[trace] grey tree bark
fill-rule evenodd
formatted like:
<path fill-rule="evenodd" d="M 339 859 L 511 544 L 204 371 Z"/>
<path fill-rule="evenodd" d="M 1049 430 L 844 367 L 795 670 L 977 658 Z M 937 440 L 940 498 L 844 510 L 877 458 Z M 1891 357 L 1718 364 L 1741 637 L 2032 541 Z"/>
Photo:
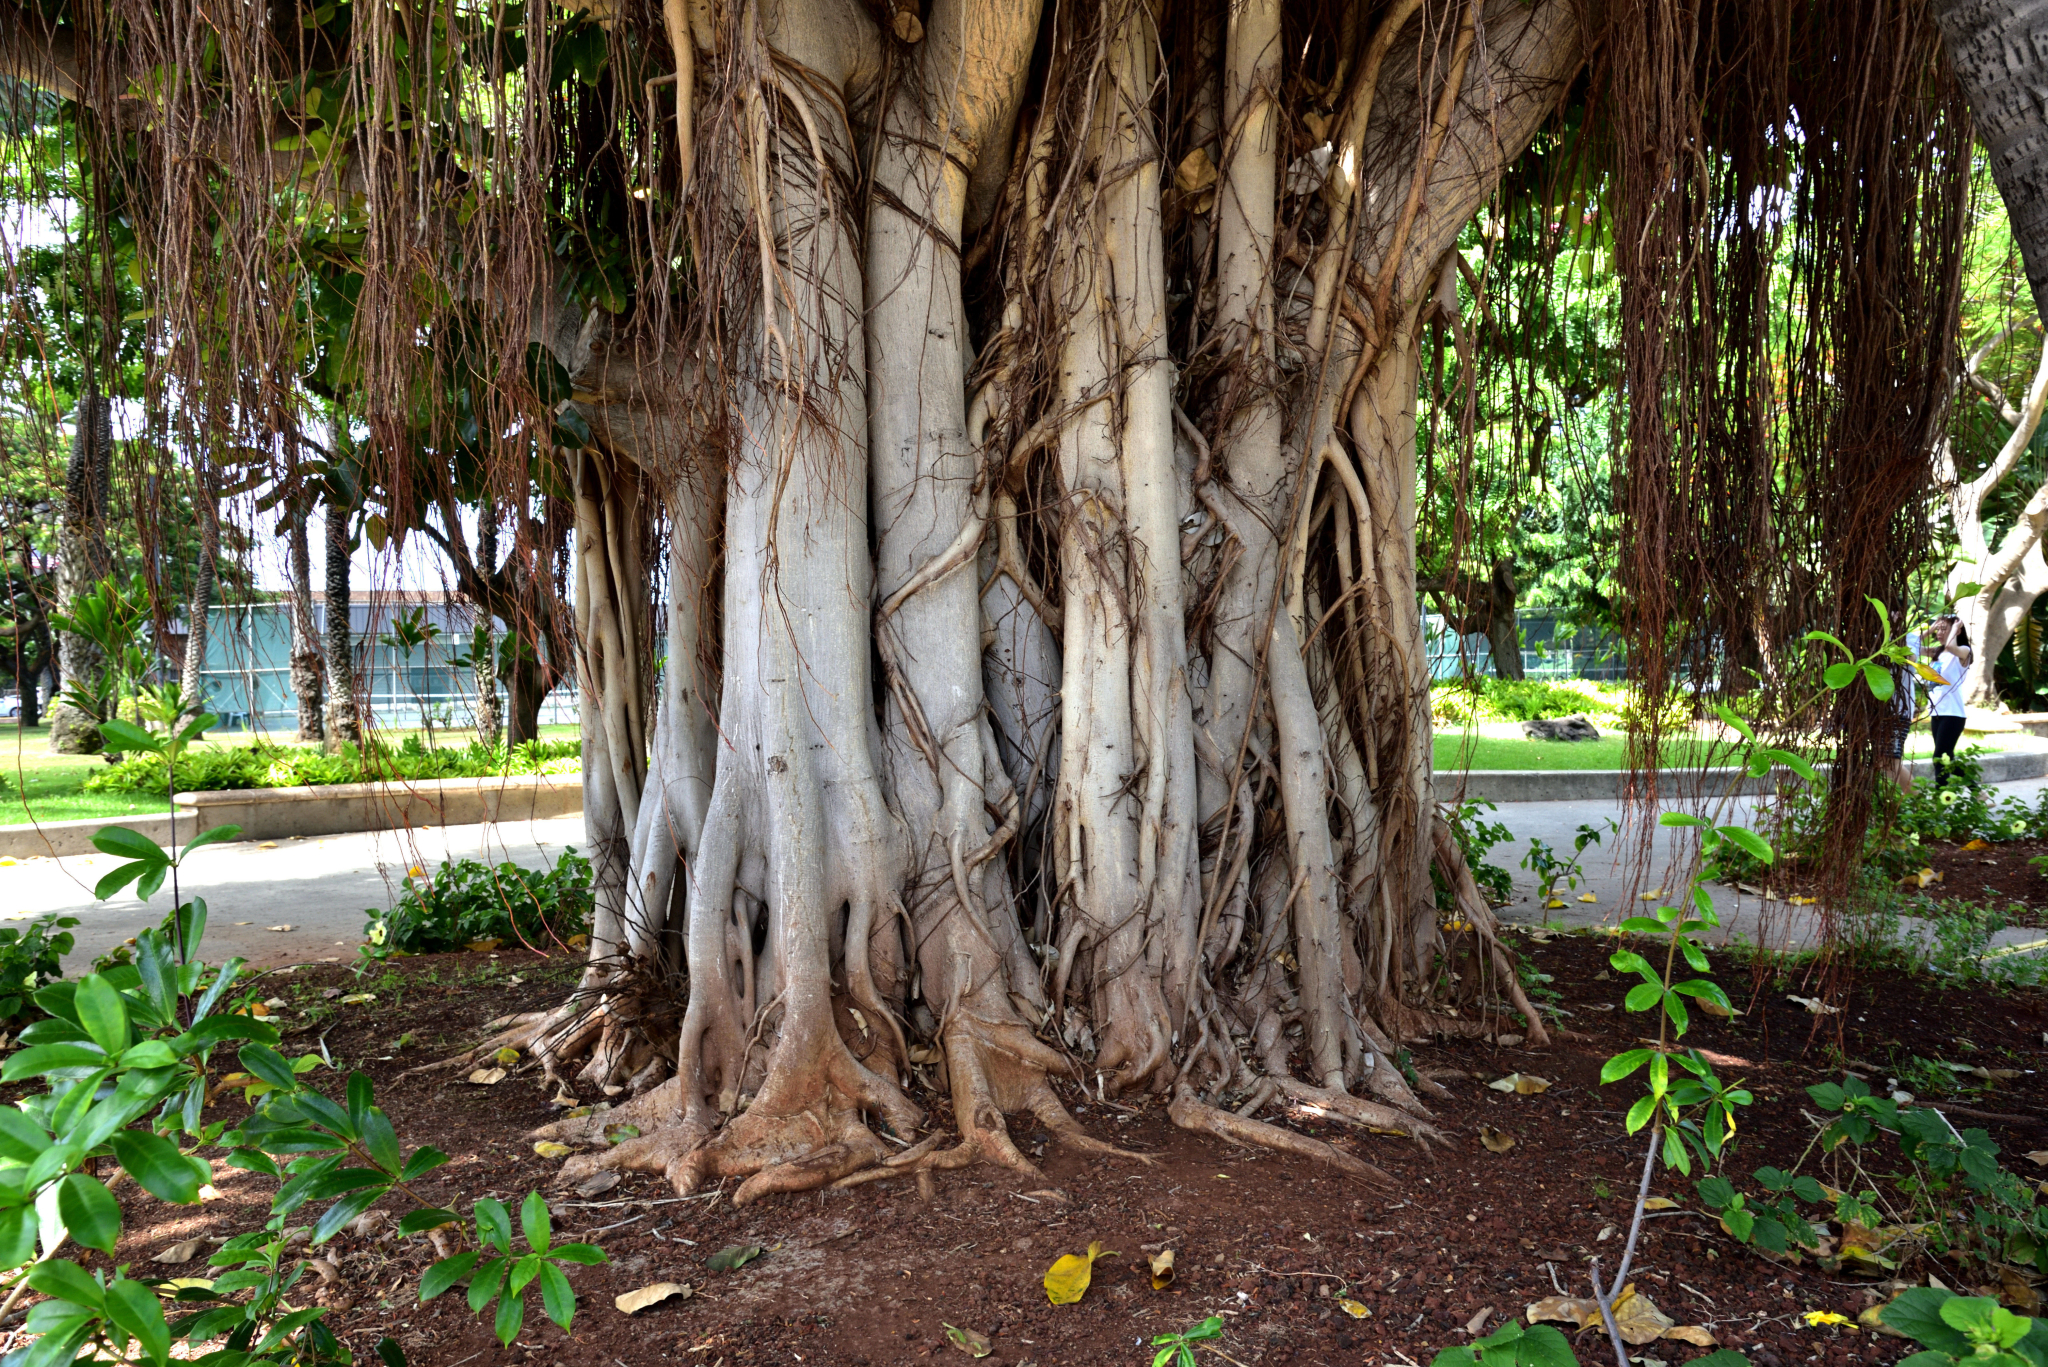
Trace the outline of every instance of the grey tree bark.
<path fill-rule="evenodd" d="M 503 723 L 502 701 L 497 692 L 495 619 L 487 605 L 476 603 L 477 619 L 470 650 L 472 671 L 478 699 L 474 711 L 478 741 L 486 747 L 496 747 L 502 735 Z M 478 558 L 480 571 L 487 576 L 497 571 L 499 526 L 496 501 L 486 498 L 479 512 Z"/>
<path fill-rule="evenodd" d="M 347 510 L 330 505 L 326 510 L 324 540 L 325 562 L 325 653 L 327 689 L 324 731 L 329 744 L 361 743 L 362 735 L 357 706 L 353 635 L 351 625 L 351 582 L 349 516 Z"/>
<path fill-rule="evenodd" d="M 313 606 L 311 559 L 305 507 L 293 505 L 286 512 L 291 638 L 290 679 L 297 707 L 297 739 L 301 742 L 324 742 L 325 735 L 323 711 L 324 663 Z"/>
<path fill-rule="evenodd" d="M 1935 7 L 1951 63 L 1969 104 L 2025 264 L 2037 311 L 2048 320 L 2048 97 L 2048 44 L 2039 37 L 2048 27 L 2048 0 L 1936 0 Z"/>
<path fill-rule="evenodd" d="M 59 532 L 58 606 L 69 614 L 79 596 L 113 573 L 106 526 L 111 507 L 112 401 L 89 388 L 78 404 Z M 104 744 L 92 720 L 58 699 L 51 706 L 49 747 L 57 753 L 98 754 Z M 107 666 L 100 647 L 82 634 L 66 631 L 57 636 L 60 678 L 83 682 L 97 677 Z"/>

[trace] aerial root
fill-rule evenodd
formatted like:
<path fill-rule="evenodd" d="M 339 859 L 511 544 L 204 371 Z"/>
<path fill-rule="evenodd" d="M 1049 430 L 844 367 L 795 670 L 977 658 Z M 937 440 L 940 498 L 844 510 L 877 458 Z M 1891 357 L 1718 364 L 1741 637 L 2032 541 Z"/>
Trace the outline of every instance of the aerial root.
<path fill-rule="evenodd" d="M 1351 1175 L 1392 1187 L 1395 1181 L 1388 1173 L 1324 1142 L 1264 1122 L 1248 1119 L 1203 1103 L 1185 1083 L 1181 1083 L 1168 1109 L 1169 1117 L 1182 1128 L 1207 1133 L 1244 1147 L 1262 1147 L 1324 1161 Z"/>
<path fill-rule="evenodd" d="M 535 1050 L 536 1044 L 555 1028 L 558 1016 L 565 1022 L 574 1017 L 571 1008 L 578 1006 L 573 998 L 571 1002 L 547 1012 L 533 1012 L 497 1018 L 487 1023 L 485 1030 L 497 1032 L 470 1049 L 456 1055 L 412 1068 L 401 1074 L 399 1080 L 414 1076 L 469 1067 L 507 1047 L 526 1053 Z"/>
<path fill-rule="evenodd" d="M 1275 1089 L 1317 1118 L 1333 1118 L 1368 1130 L 1401 1134 L 1413 1139 L 1426 1150 L 1431 1141 L 1449 1143 L 1448 1135 L 1423 1119 L 1392 1107 L 1360 1099 L 1343 1092 L 1319 1088 L 1289 1077 L 1268 1078 Z"/>

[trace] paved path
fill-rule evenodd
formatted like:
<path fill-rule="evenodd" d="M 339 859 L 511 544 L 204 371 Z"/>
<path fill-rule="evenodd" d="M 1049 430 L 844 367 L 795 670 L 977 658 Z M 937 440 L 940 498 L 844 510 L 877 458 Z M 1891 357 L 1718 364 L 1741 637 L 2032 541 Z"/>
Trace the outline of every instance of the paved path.
<path fill-rule="evenodd" d="M 1573 926 L 1614 924 L 1638 908 L 1657 904 L 1640 896 L 1653 890 L 1678 889 L 1690 864 L 1692 831 L 1658 826 L 1653 832 L 1648 860 L 1638 867 L 1639 827 L 1627 823 L 1641 819 L 1611 802 L 1505 802 L 1483 817 L 1510 827 L 1515 840 L 1495 847 L 1490 862 L 1512 870 L 1515 900 L 1500 912 L 1504 920 L 1530 925 L 1545 921 Z M 1817 943 L 1818 924 L 1808 910 L 1710 885 L 1723 926 L 1722 941 L 1739 937 L 1776 949 L 1808 948 Z M 1564 910 L 1547 909 L 1539 902 L 1537 876 L 1519 867 L 1533 837 L 1541 839 L 1566 858 L 1580 824 L 1598 825 L 1603 841 L 1586 849 L 1578 889 L 1563 894 Z M 2048 785 L 2048 780 L 2034 779 L 1992 786 L 1998 797 L 2014 797 L 2031 804 Z M 1738 798 L 1728 801 L 1718 820 L 1747 822 L 1754 807 L 1754 799 Z M 1995 936 L 1992 945 L 2027 943 L 2043 938 L 2039 930 L 2012 929 Z M 1925 924 L 1908 917 L 1902 934 L 1923 933 Z M 1607 829 L 1609 819 L 1623 824 L 1619 834 Z M 1673 804 L 1709 815 L 1695 804 Z M 1594 903 L 1578 901 L 1581 894 L 1592 894 Z"/>
<path fill-rule="evenodd" d="M 366 833 L 215 846 L 196 852 L 189 870 L 209 906 L 208 956 L 217 960 L 236 953 L 261 966 L 353 957 L 369 909 L 391 906 L 408 867 L 462 857 L 539 867 L 556 859 L 565 846 L 587 847 L 580 815 L 515 824 Z M 1514 874 L 1515 899 L 1501 914 L 1512 923 L 1612 924 L 1645 904 L 1638 895 L 1652 889 L 1680 887 L 1689 851 L 1686 830 L 1654 829 L 1650 862 L 1638 869 L 1632 829 L 1610 832 L 1604 823 L 1628 819 L 1617 803 L 1601 801 L 1502 803 L 1488 818 L 1509 826 L 1514 839 L 1494 849 L 1492 860 Z M 90 895 L 93 883 L 118 861 L 98 854 L 0 864 L 0 923 L 54 912 L 80 917 L 73 968 L 161 920 L 171 905 L 167 888 L 145 905 L 129 889 L 101 904 Z M 1814 945 L 1817 929 L 1810 911 L 1712 886 L 1726 939 L 1739 936 L 1777 949 Z M 1535 837 L 1566 855 L 1579 825 L 1598 824 L 1604 839 L 1584 854 L 1580 887 L 1564 895 L 1562 911 L 1540 906 L 1535 875 L 1517 866 Z M 2033 803 L 2048 779 L 1997 785 L 1997 792 Z M 2023 943 L 2042 938 L 2039 931 L 2011 929 L 1993 943 Z M 1747 820 L 1752 801 L 1735 798 L 1722 820 Z"/>
<path fill-rule="evenodd" d="M 354 957 L 369 908 L 385 909 L 395 902 L 409 866 L 437 867 L 443 860 L 462 857 L 540 867 L 555 860 L 565 845 L 587 850 L 581 814 L 509 825 L 474 825 L 224 844 L 195 851 L 188 867 L 187 897 L 196 890 L 208 903 L 207 957 L 214 962 L 237 954 L 260 966 Z M 121 860 L 95 854 L 27 860 L 0 867 L 0 921 L 21 920 L 52 912 L 80 917 L 71 967 L 80 971 L 94 956 L 160 921 L 172 907 L 168 885 L 146 904 L 130 888 L 102 903 L 92 898 L 92 884 Z"/>

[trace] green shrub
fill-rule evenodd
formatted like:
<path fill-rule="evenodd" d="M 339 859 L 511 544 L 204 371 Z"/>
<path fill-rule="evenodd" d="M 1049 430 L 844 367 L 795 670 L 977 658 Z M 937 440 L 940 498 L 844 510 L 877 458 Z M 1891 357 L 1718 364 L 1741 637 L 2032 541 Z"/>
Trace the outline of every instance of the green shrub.
<path fill-rule="evenodd" d="M 1487 676 L 1469 682 L 1461 680 L 1439 686 L 1431 691 L 1434 716 L 1460 726 L 1475 721 L 1523 721 L 1567 716 L 1582 713 L 1590 715 L 1612 714 L 1613 705 L 1588 689 L 1540 680 L 1508 680 Z"/>
<path fill-rule="evenodd" d="M 62 956 L 71 952 L 75 941 L 69 930 L 80 923 L 76 917 L 40 916 L 23 929 L 0 928 L 0 1023 L 12 1023 L 18 1018 L 42 1015 L 32 1003 L 33 995 L 45 985 L 62 980 Z"/>
<path fill-rule="evenodd" d="M 425 748 L 416 737 L 397 747 L 373 743 L 366 751 L 350 745 L 330 754 L 314 747 L 288 747 L 261 741 L 249 745 L 188 751 L 176 762 L 177 791 L 207 791 L 328 785 L 372 781 L 401 781 L 573 772 L 580 768 L 580 740 L 526 742 L 510 751 L 473 743 L 465 747 Z M 157 756 L 139 755 L 93 773 L 81 785 L 88 792 L 160 794 L 164 789 L 164 763 Z"/>
<path fill-rule="evenodd" d="M 538 948 L 588 934 L 594 904 L 591 863 L 569 848 L 552 868 L 537 872 L 507 861 L 494 868 L 475 860 L 446 861 L 435 876 L 407 876 L 398 905 L 387 913 L 369 909 L 361 952 L 367 959 L 384 959 L 391 955 L 450 952 L 482 940 L 524 943 Z"/>

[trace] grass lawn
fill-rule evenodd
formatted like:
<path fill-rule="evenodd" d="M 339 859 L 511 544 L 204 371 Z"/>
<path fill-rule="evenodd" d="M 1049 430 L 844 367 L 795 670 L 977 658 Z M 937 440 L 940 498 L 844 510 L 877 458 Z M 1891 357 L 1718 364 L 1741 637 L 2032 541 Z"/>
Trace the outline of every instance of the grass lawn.
<path fill-rule="evenodd" d="M 172 805 L 166 797 L 124 793 L 91 793 L 81 790 L 85 778 L 105 766 L 101 757 L 50 754 L 47 724 L 23 729 L 12 719 L 0 719 L 0 826 L 83 819 L 117 820 L 138 814 L 168 812 Z M 440 748 L 466 746 L 474 737 L 473 730 L 437 728 L 436 739 Z M 222 732 L 199 746 L 244 747 L 255 738 L 246 733 Z M 573 739 L 580 733 L 574 725 L 547 725 L 539 728 L 543 740 Z M 409 736 L 425 734 L 411 729 L 380 732 L 377 738 L 396 747 Z M 294 744 L 291 733 L 274 733 L 270 738 L 281 744 Z"/>
<path fill-rule="evenodd" d="M 1434 735 L 1434 767 L 1437 772 L 1472 770 L 1619 770 L 1627 768 L 1625 735 L 1604 730 L 1599 740 L 1571 742 L 1542 741 L 1498 735 L 1439 732 Z M 1687 768 L 1734 763 L 1729 745 L 1689 736 L 1666 740 L 1666 768 Z M 1962 747 L 1979 746 L 1991 753 L 2008 747 L 2010 738 L 2002 734 L 1966 734 Z M 1931 738 L 1922 730 L 1908 737 L 1908 758 L 1931 754 Z"/>

